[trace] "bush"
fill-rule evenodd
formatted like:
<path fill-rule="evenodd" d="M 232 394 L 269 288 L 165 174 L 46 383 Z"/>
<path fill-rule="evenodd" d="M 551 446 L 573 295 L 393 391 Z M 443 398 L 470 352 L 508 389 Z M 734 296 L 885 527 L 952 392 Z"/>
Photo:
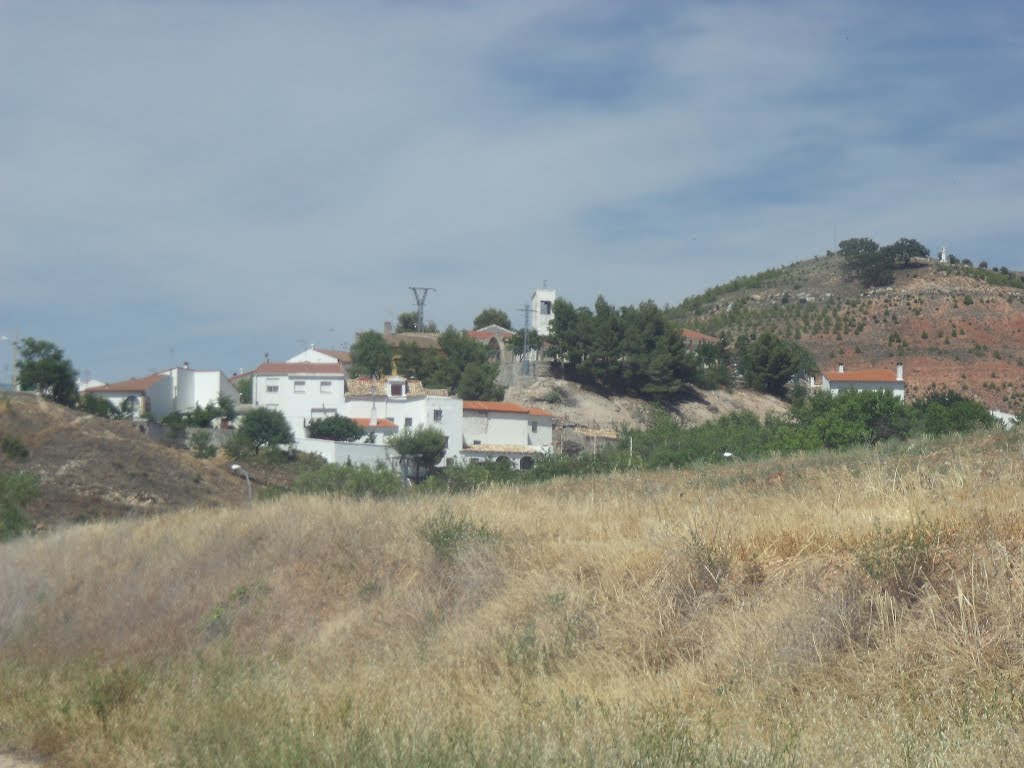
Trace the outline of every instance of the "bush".
<path fill-rule="evenodd" d="M 341 494 L 358 497 L 384 498 L 398 495 L 404 491 L 404 487 L 399 477 L 388 467 L 381 465 L 375 467 L 329 464 L 316 469 L 300 474 L 291 487 L 292 492 L 303 494 Z"/>
<path fill-rule="evenodd" d="M 334 441 L 352 442 L 364 436 L 365 432 L 356 422 L 349 418 L 339 415 L 311 420 L 307 426 L 307 433 L 309 437 Z"/>
<path fill-rule="evenodd" d="M 24 509 L 38 497 L 40 490 L 39 476 L 26 472 L 18 472 L 12 474 L 0 475 L 0 541 L 15 537 L 27 530 L 30 523 Z"/>
<path fill-rule="evenodd" d="M 473 522 L 464 517 L 456 517 L 447 509 L 426 520 L 420 528 L 420 533 L 432 547 L 438 559 L 444 561 L 450 561 L 467 545 L 474 542 L 490 542 L 499 538 L 498 532 L 486 525 Z"/>
<path fill-rule="evenodd" d="M 27 459 L 29 455 L 29 451 L 27 447 L 20 438 L 9 435 L 4 435 L 0 440 L 0 451 L 9 458 L 15 460 L 22 460 Z"/>
<path fill-rule="evenodd" d="M 212 437 L 209 432 L 197 430 L 192 433 L 189 438 L 189 446 L 192 450 L 197 458 L 204 459 L 215 457 L 218 448 L 212 443 Z"/>

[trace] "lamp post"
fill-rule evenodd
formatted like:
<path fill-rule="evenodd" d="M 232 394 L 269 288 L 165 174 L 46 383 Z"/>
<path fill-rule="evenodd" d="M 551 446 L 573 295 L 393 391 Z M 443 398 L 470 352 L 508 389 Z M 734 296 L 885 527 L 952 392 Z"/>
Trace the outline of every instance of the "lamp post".
<path fill-rule="evenodd" d="M 7 341 L 11 346 L 11 368 L 10 381 L 11 391 L 16 391 L 17 387 L 16 368 L 16 359 L 17 347 L 15 339 L 5 336 L 0 336 L 0 341 Z"/>
<path fill-rule="evenodd" d="M 253 505 L 253 499 L 251 481 L 248 473 L 240 464 L 233 464 L 231 467 L 231 471 L 236 474 L 241 473 L 246 479 L 249 502 L 251 508 Z"/>

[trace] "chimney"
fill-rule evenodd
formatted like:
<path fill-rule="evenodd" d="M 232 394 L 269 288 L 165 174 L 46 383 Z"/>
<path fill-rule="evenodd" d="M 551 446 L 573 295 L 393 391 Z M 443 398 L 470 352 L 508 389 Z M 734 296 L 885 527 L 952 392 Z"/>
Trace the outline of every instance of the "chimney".
<path fill-rule="evenodd" d="M 845 368 L 844 363 L 840 362 L 837 368 L 837 372 L 841 373 L 845 373 Z"/>
<path fill-rule="evenodd" d="M 899 361 L 896 365 L 896 380 L 902 383 L 904 375 L 904 365 Z"/>
<path fill-rule="evenodd" d="M 378 418 L 376 405 L 374 400 L 371 407 L 369 422 L 369 426 L 377 426 L 378 422 Z"/>
<path fill-rule="evenodd" d="M 384 326 L 384 331 L 385 335 L 392 335 L 392 323 L 389 321 L 385 321 Z"/>

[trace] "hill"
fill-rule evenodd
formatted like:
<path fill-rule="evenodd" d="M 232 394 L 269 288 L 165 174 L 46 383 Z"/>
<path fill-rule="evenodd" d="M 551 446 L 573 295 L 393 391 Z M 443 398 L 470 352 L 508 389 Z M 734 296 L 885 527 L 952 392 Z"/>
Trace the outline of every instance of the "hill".
<path fill-rule="evenodd" d="M 812 352 L 822 370 L 834 370 L 841 361 L 848 370 L 879 367 L 895 369 L 896 362 L 904 362 L 909 397 L 921 395 L 933 387 L 947 387 L 983 401 L 988 407 L 1013 412 L 1024 410 L 1024 352 L 1024 280 L 1017 273 L 942 264 L 932 260 L 917 260 L 910 268 L 898 270 L 895 285 L 864 290 L 844 273 L 839 255 L 828 255 L 732 281 L 684 301 L 669 314 L 682 325 L 735 340 L 740 335 L 771 331 L 801 344 Z"/>
<path fill-rule="evenodd" d="M 235 503 L 245 495 L 245 481 L 231 474 L 225 462 L 201 461 L 185 450 L 173 448 L 149 438 L 131 423 L 104 419 L 72 410 L 28 393 L 6 393 L 0 401 L 0 435 L 18 439 L 29 451 L 25 460 L 0 454 L 0 468 L 7 471 L 26 470 L 41 476 L 41 497 L 30 512 L 36 524 L 49 525 L 59 521 L 75 521 L 139 514 L 198 506 L 221 506 Z"/>
<path fill-rule="evenodd" d="M 196 510 L 74 527 L 0 544 L 0 749 L 19 749 L 63 766 L 206 765 L 596 765 L 1013 765 L 1023 761 L 1024 530 L 1017 509 L 1021 483 L 1020 432 L 997 433 L 656 473 L 625 473 L 459 495 L 418 496 L 389 501 L 290 497 L 239 509 Z"/>

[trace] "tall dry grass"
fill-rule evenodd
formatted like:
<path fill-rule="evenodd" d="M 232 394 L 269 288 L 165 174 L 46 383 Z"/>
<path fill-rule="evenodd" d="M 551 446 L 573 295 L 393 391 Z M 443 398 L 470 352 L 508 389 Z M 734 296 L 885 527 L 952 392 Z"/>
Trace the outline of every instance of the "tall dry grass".
<path fill-rule="evenodd" d="M 1024 758 L 1024 612 L 1021 439 L 1012 433 L 661 473 L 625 474 L 394 502 L 287 498 L 250 509 L 198 510 L 147 519 L 76 527 L 0 546 L 0 743 L 46 755 L 59 765 L 632 765 L 1012 764 Z"/>

